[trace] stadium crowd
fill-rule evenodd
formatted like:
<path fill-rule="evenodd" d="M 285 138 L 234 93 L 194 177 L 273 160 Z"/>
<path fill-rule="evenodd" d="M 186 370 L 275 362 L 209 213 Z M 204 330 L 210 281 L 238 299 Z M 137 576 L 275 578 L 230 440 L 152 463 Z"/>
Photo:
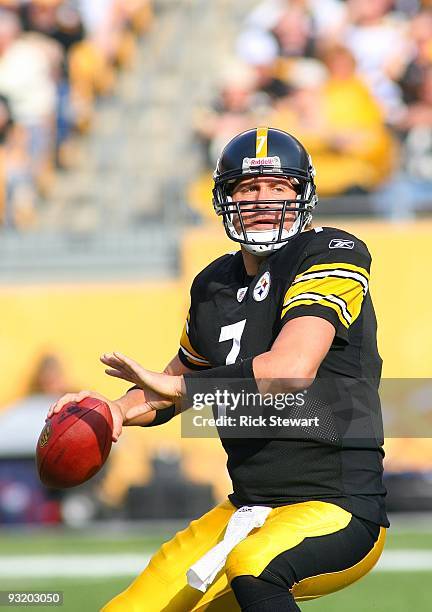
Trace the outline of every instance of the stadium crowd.
<path fill-rule="evenodd" d="M 49 191 L 54 172 L 60 168 L 67 167 L 71 160 L 73 136 L 87 131 L 91 125 L 96 100 L 114 91 L 118 71 L 128 66 L 133 60 L 137 38 L 145 32 L 152 20 L 152 0 L 8 0 L 0 0 L 0 225 L 18 228 L 32 226 L 35 220 L 35 201 Z"/>
<path fill-rule="evenodd" d="M 209 107 L 196 112 L 195 132 L 205 160 L 203 174 L 190 188 L 190 200 L 204 215 L 213 213 L 205 209 L 217 152 L 234 134 L 259 124 L 271 125 L 295 134 L 311 153 L 317 171 L 320 195 L 324 197 L 374 193 L 375 206 L 384 213 L 399 216 L 413 209 L 432 205 L 432 3 L 427 0 L 262 0 L 250 14 L 235 42 L 236 58 L 228 62 L 221 76 L 219 94 Z"/>
<path fill-rule="evenodd" d="M 377 210 L 400 217 L 414 209 L 430 208 L 432 196 L 432 0 L 262 0 L 255 4 L 232 45 L 236 53 L 221 61 L 221 75 L 216 97 L 208 107 L 197 109 L 194 130 L 203 153 L 203 173 L 189 188 L 189 201 L 205 218 L 214 215 L 208 207 L 211 174 L 219 150 L 235 133 L 258 124 L 269 124 L 296 134 L 311 153 L 319 178 L 319 190 L 321 197 L 372 193 Z M 55 169 L 67 167 L 73 159 L 74 136 L 89 130 L 97 99 L 114 91 L 118 72 L 133 60 L 137 38 L 148 28 L 153 16 L 153 0 L 0 0 L 0 225 L 22 229 L 35 224 L 35 201 L 49 192 Z"/>

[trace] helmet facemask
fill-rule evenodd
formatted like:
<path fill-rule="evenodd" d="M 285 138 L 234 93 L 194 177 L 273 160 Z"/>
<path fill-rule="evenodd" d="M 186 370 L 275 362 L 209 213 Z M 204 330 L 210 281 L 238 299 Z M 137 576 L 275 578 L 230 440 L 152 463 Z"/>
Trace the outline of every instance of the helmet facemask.
<path fill-rule="evenodd" d="M 215 173 L 215 186 L 213 190 L 213 202 L 216 213 L 223 217 L 224 228 L 229 238 L 242 244 L 246 251 L 258 256 L 265 256 L 278 249 L 305 229 L 311 220 L 313 210 L 317 200 L 313 178 L 314 171 L 311 163 L 308 175 L 303 171 L 292 168 L 276 168 L 273 164 L 267 167 L 263 165 L 256 169 L 239 172 L 228 171 L 219 175 Z M 249 201 L 245 200 L 234 202 L 232 196 L 233 188 L 241 180 L 261 176 L 289 179 L 297 193 L 295 199 L 259 200 Z M 264 211 L 275 217 L 259 223 L 263 225 L 263 230 L 247 230 L 248 220 L 254 215 L 263 215 Z M 288 229 L 284 227 L 289 215 L 295 215 L 292 225 Z M 271 229 L 265 229 L 265 225 L 270 225 Z"/>

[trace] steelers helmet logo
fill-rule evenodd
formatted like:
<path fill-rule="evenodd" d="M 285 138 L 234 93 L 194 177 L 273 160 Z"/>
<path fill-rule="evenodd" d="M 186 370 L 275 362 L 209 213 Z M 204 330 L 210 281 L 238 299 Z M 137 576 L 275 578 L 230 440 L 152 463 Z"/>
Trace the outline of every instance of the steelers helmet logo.
<path fill-rule="evenodd" d="M 254 288 L 253 295 L 254 300 L 259 302 L 264 300 L 267 296 L 269 292 L 270 286 L 270 272 L 266 271 L 260 278 Z"/>
<path fill-rule="evenodd" d="M 47 420 L 46 424 L 41 433 L 39 440 L 39 446 L 42 447 L 46 446 L 50 437 L 52 428 L 51 424 L 49 420 Z"/>

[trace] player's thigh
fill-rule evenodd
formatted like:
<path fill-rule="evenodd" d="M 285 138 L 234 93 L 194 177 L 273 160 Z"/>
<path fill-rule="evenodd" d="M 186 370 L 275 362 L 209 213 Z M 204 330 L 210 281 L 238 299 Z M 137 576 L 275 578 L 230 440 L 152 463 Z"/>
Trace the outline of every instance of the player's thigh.
<path fill-rule="evenodd" d="M 323 502 L 306 502 L 274 509 L 268 517 L 263 527 L 257 530 L 239 544 L 229 555 L 226 566 L 226 570 L 229 582 L 239 575 L 252 575 L 288 587 L 299 600 L 314 598 L 338 590 L 360 578 L 370 570 L 379 558 L 383 548 L 386 530 L 360 520 L 338 506 Z"/>
<path fill-rule="evenodd" d="M 179 532 L 156 552 L 145 569 L 132 583 L 128 588 L 113 599 L 103 608 L 103 612 L 182 612 L 196 609 L 213 610 L 210 606 L 211 601 L 225 594 L 229 589 L 225 574 L 221 575 L 205 594 L 187 585 L 186 572 L 198 559 L 223 538 L 226 526 L 231 516 L 236 509 L 230 502 L 226 501 L 190 524 L 185 530 Z"/>
<path fill-rule="evenodd" d="M 374 567 L 381 555 L 385 544 L 386 528 L 376 526 L 377 530 L 373 537 L 368 538 L 364 521 L 353 517 L 350 525 L 340 532 L 312 541 L 307 540 L 301 545 L 297 555 L 288 553 L 284 563 L 289 563 L 298 577 L 298 582 L 292 587 L 292 592 L 296 600 L 301 601 L 312 599 L 335 592 L 355 582 L 367 574 Z M 270 572 L 276 571 L 275 564 L 268 567 Z M 325 564 L 315 562 L 323 558 L 327 560 Z"/>

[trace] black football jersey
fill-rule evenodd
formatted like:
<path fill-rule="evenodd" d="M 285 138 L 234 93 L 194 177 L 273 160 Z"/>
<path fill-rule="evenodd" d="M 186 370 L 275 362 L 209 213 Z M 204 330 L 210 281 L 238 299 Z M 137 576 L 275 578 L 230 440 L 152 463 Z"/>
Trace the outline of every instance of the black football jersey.
<path fill-rule="evenodd" d="M 320 434 L 299 438 L 220 438 L 228 456 L 227 466 L 233 483 L 233 492 L 229 497 L 236 506 L 251 504 L 275 507 L 314 499 L 335 503 L 358 516 L 388 527 L 384 504 L 385 490 L 382 480 L 383 443 L 381 414 L 378 390 L 382 362 L 378 352 L 376 338 L 377 324 L 369 290 L 370 255 L 365 244 L 353 235 L 336 228 L 320 227 L 303 233 L 264 259 L 257 274 L 253 277 L 246 274 L 240 251 L 220 257 L 198 274 L 191 287 L 191 305 L 180 342 L 179 357 L 188 368 L 197 370 L 232 364 L 270 350 L 282 327 L 291 319 L 303 316 L 314 316 L 326 319 L 335 327 L 336 333 L 331 348 L 321 364 L 315 380 L 309 389 L 309 404 L 297 413 L 318 412 L 323 423 Z"/>

